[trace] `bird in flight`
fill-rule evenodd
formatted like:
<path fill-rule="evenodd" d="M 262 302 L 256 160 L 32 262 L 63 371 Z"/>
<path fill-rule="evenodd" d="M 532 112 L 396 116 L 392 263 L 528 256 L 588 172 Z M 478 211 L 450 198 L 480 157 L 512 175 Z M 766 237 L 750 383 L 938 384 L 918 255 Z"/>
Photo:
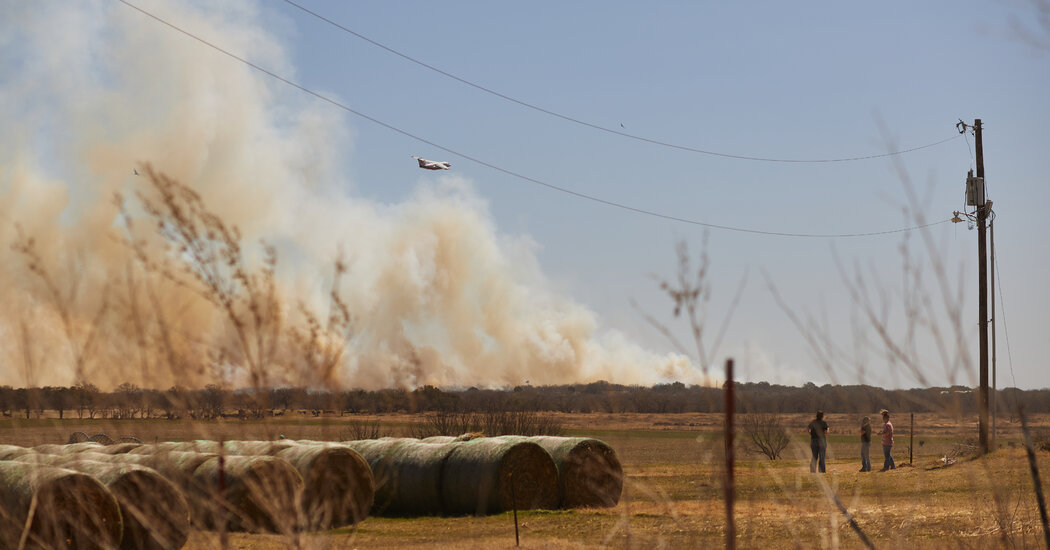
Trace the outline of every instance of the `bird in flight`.
<path fill-rule="evenodd" d="M 411 157 L 416 159 L 420 168 L 430 170 L 449 170 L 451 166 L 451 162 L 437 161 L 432 161 L 415 156 Z"/>

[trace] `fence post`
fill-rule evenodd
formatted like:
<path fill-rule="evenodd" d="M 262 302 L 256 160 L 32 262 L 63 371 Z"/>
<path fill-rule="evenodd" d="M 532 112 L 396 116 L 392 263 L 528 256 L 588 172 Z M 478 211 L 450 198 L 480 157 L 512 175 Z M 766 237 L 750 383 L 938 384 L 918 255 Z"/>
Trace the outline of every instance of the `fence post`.
<path fill-rule="evenodd" d="M 909 465 L 913 465 L 914 443 L 914 413 L 910 413 L 910 419 L 909 444 Z"/>
<path fill-rule="evenodd" d="M 726 362 L 726 379 L 724 387 L 725 401 L 725 453 L 726 463 L 725 486 L 726 530 L 726 550 L 735 550 L 734 497 L 735 499 L 734 478 L 734 398 L 733 361 L 730 357 Z"/>

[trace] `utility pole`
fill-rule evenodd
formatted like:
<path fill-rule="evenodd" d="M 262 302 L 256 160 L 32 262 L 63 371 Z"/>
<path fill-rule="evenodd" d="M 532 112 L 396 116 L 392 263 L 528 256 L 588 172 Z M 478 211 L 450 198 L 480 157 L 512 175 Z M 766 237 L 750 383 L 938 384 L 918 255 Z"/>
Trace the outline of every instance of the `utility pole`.
<path fill-rule="evenodd" d="M 979 367 L 979 442 L 981 454 L 989 453 L 988 420 L 989 402 L 988 377 L 988 278 L 986 244 L 986 229 L 989 206 L 984 197 L 984 167 L 981 119 L 975 119 L 973 128 L 975 137 L 977 179 L 981 188 L 976 201 L 977 210 L 976 212 L 978 235 L 979 269 L 979 346 L 980 350 Z"/>

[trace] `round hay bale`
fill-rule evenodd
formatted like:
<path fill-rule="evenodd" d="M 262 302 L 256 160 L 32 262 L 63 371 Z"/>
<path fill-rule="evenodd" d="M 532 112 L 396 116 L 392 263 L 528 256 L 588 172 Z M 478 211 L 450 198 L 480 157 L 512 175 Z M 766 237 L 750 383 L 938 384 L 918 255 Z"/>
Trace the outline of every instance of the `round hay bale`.
<path fill-rule="evenodd" d="M 48 454 L 52 455 L 65 454 L 67 445 L 59 444 L 41 444 L 43 445 L 38 445 L 32 448 L 33 452 L 41 454 Z"/>
<path fill-rule="evenodd" d="M 26 547 L 33 548 L 111 549 L 118 546 L 121 540 L 123 525 L 118 503 L 112 493 L 101 483 L 89 475 L 62 468 L 17 462 L 3 461 L 0 465 L 0 548 L 18 548 L 26 525 Z"/>
<path fill-rule="evenodd" d="M 79 432 L 73 432 L 70 436 L 68 442 L 69 444 L 78 443 L 86 441 L 89 441 L 89 436 L 84 432 L 77 431 Z"/>
<path fill-rule="evenodd" d="M 31 454 L 35 454 L 34 450 L 28 448 L 12 445 L 0 445 L 0 460 L 9 460 L 22 455 Z"/>
<path fill-rule="evenodd" d="M 116 443 L 131 443 L 142 444 L 143 442 L 138 437 L 129 435 L 119 436 Z"/>
<path fill-rule="evenodd" d="M 401 438 L 380 438 L 382 439 L 349 441 L 336 445 L 344 445 L 358 453 L 369 465 L 372 472 L 375 489 L 373 512 L 377 514 L 383 512 L 389 505 L 393 497 L 394 492 L 391 477 L 392 468 L 389 457 L 391 451 L 408 440 Z"/>
<path fill-rule="evenodd" d="M 253 456 L 272 456 L 283 450 L 287 449 L 293 446 L 295 443 L 287 440 L 273 441 L 263 440 L 265 441 L 227 441 L 223 444 L 227 453 L 232 455 Z"/>
<path fill-rule="evenodd" d="M 30 464 L 41 466 L 57 466 L 61 467 L 68 459 L 67 455 L 62 455 L 42 453 L 30 453 L 11 458 L 10 461 L 15 462 Z"/>
<path fill-rule="evenodd" d="M 196 468 L 208 460 L 217 456 L 213 454 L 177 451 L 159 452 L 152 454 L 137 454 L 129 453 L 113 455 L 106 455 L 110 458 L 99 458 L 99 461 L 138 464 L 155 470 L 181 490 L 188 499 L 192 500 L 199 492 L 195 490 L 195 480 L 193 475 Z"/>
<path fill-rule="evenodd" d="M 89 441 L 95 442 L 104 445 L 110 445 L 114 443 L 114 440 L 104 433 L 96 433 L 89 436 Z"/>
<path fill-rule="evenodd" d="M 95 452 L 103 447 L 100 443 L 87 441 L 78 443 L 68 444 L 42 444 L 32 448 L 36 453 L 63 455 L 84 452 Z"/>
<path fill-rule="evenodd" d="M 127 550 L 143 549 L 156 550 L 178 549 L 184 545 L 189 536 L 190 520 L 189 507 L 181 491 L 171 482 L 152 469 L 140 465 L 84 460 L 84 456 L 93 455 L 112 460 L 114 455 L 96 455 L 92 452 L 78 455 L 65 455 L 54 457 L 64 462 L 62 467 L 91 475 L 109 489 L 118 502 L 124 524 L 121 548 Z"/>
<path fill-rule="evenodd" d="M 367 517 L 374 500 L 375 486 L 371 470 L 367 462 L 357 453 L 348 447 L 327 445 L 296 445 L 277 452 L 276 456 L 287 461 L 298 470 L 304 481 L 302 503 L 306 521 L 305 526 L 308 530 L 328 529 L 357 523 Z"/>
<path fill-rule="evenodd" d="M 410 439 L 391 448 L 385 457 L 383 465 L 386 482 L 384 489 L 385 508 L 376 510 L 378 514 L 397 516 L 439 515 L 444 512 L 443 493 L 443 470 L 446 459 L 456 446 L 449 444 L 440 444 L 426 443 Z"/>
<path fill-rule="evenodd" d="M 525 441 L 512 441 L 493 438 L 478 438 L 470 441 L 452 444 L 454 448 L 446 459 L 443 471 L 442 500 L 447 514 L 490 514 L 512 509 L 554 509 L 558 503 L 558 471 L 549 453 L 537 444 Z"/>
<path fill-rule="evenodd" d="M 431 436 L 419 440 L 420 442 L 432 444 L 446 444 L 454 442 L 458 439 L 454 436 Z"/>
<path fill-rule="evenodd" d="M 151 444 L 145 444 L 128 451 L 130 454 L 153 454 L 165 452 L 186 452 L 209 453 L 218 453 L 219 447 L 218 442 L 210 440 L 196 440 L 192 441 L 168 441 Z"/>
<path fill-rule="evenodd" d="M 105 454 L 124 454 L 144 445 L 141 443 L 133 443 L 130 442 L 126 443 L 117 443 L 113 445 L 102 446 L 94 451 Z"/>
<path fill-rule="evenodd" d="M 225 482 L 225 492 L 220 491 L 219 480 L 220 475 L 219 457 L 213 457 L 202 463 L 194 472 L 195 489 L 202 499 L 199 520 L 204 528 L 216 528 L 225 521 L 227 529 L 235 531 L 291 533 L 301 522 L 297 516 L 303 488 L 303 478 L 287 460 L 268 456 L 225 456 L 222 470 Z"/>
<path fill-rule="evenodd" d="M 519 438 L 538 444 L 550 453 L 559 471 L 559 484 L 560 500 L 562 508 L 597 507 L 613 507 L 619 502 L 623 484 L 623 473 L 621 464 L 614 450 L 607 444 L 597 439 L 544 436 Z M 516 439 L 515 436 L 505 436 L 500 439 Z"/>

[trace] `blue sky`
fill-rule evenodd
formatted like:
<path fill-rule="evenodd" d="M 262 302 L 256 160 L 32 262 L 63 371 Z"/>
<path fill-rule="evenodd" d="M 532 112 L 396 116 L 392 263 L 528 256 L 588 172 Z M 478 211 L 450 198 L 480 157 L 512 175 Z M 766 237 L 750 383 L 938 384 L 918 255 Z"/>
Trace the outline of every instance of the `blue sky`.
<path fill-rule="evenodd" d="M 586 2 L 538 4 L 309 2 L 302 5 L 391 48 L 470 81 L 543 108 L 599 125 L 662 141 L 737 155 L 801 159 L 854 157 L 923 145 L 954 136 L 956 120 L 983 118 L 988 189 L 999 217 L 996 238 L 1010 354 L 1000 326 L 998 351 L 999 385 L 1050 386 L 1045 360 L 1050 337 L 1041 314 L 1050 304 L 1044 279 L 1050 265 L 1039 208 L 1050 196 L 1044 181 L 1050 52 L 1028 43 L 1016 29 L 1017 20 L 1045 39 L 1031 4 L 968 2 L 893 3 L 888 5 L 676 2 L 653 4 Z M 777 232 L 808 233 L 863 233 L 917 225 L 900 211 L 908 201 L 891 158 L 830 164 L 749 162 L 673 150 L 606 134 L 521 107 L 412 64 L 278 1 L 272 21 L 291 46 L 299 83 L 335 96 L 355 109 L 457 151 L 552 184 L 640 208 L 714 224 Z M 667 345 L 630 305 L 631 301 L 680 330 L 653 278 L 673 275 L 675 241 L 686 240 L 697 253 L 702 247 L 704 229 L 610 208 L 513 179 L 349 115 L 355 145 L 345 156 L 357 192 L 382 201 L 397 201 L 416 178 L 406 154 L 451 160 L 488 202 L 501 232 L 528 234 L 538 243 L 540 266 L 557 287 L 599 313 L 605 325 L 633 335 L 655 350 Z M 900 284 L 902 235 L 841 239 L 769 237 L 710 230 L 707 243 L 713 277 L 712 319 L 724 317 L 738 280 L 748 272 L 748 285 L 719 354 L 752 355 L 742 369 L 750 378 L 792 383 L 829 381 L 767 289 L 762 274 L 767 273 L 790 306 L 828 320 L 834 338 L 846 344 L 851 306 L 834 262 L 858 263 L 890 287 Z M 912 207 L 928 221 L 941 221 L 962 208 L 962 181 L 974 162 L 964 139 L 897 157 L 923 202 Z M 976 322 L 976 233 L 959 223 L 931 228 L 946 267 L 965 284 L 964 320 Z M 915 381 L 881 372 L 878 354 L 870 353 L 867 378 L 840 374 L 837 381 L 908 385 Z M 945 384 L 931 366 L 930 380 Z"/>
<path fill-rule="evenodd" d="M 223 46 L 330 99 L 450 150 L 561 188 L 636 208 L 704 223 L 772 233 L 847 234 L 889 231 L 947 219 L 963 207 L 963 179 L 972 165 L 973 136 L 958 136 L 954 123 L 982 118 L 988 193 L 997 211 L 996 246 L 1000 270 L 998 386 L 1050 387 L 1047 276 L 1050 264 L 1042 206 L 1050 202 L 1045 158 L 1049 148 L 1050 26 L 1039 26 L 1035 4 L 1024 2 L 894 2 L 881 5 L 687 2 L 637 3 L 344 2 L 296 0 L 303 6 L 392 49 L 502 94 L 588 123 L 667 143 L 734 155 L 782 159 L 831 159 L 875 155 L 951 139 L 945 143 L 898 156 L 848 162 L 794 163 L 740 160 L 658 146 L 565 121 L 473 88 L 387 52 L 278 0 L 227 5 L 225 16 L 257 31 L 259 38 Z M 894 387 L 976 383 L 976 372 L 945 367 L 928 327 L 907 328 L 901 312 L 918 301 L 904 289 L 904 245 L 921 271 L 931 274 L 934 256 L 944 267 L 951 297 L 942 299 L 941 284 L 927 278 L 924 295 L 934 299 L 921 315 L 954 347 L 959 344 L 943 304 L 959 308 L 959 330 L 976 366 L 977 235 L 963 224 L 940 223 L 920 232 L 849 238 L 807 238 L 727 231 L 621 210 L 519 179 L 355 116 L 257 72 L 247 71 L 273 94 L 270 108 L 293 119 L 304 104 L 339 138 L 329 179 L 346 196 L 393 208 L 451 176 L 469 186 L 499 234 L 534 252 L 536 283 L 594 312 L 598 335 L 617 332 L 658 355 L 675 350 L 644 318 L 647 312 L 687 342 L 690 335 L 658 283 L 675 275 L 675 242 L 685 241 L 695 256 L 705 249 L 710 259 L 709 342 L 728 313 L 739 282 L 747 281 L 713 364 L 733 356 L 744 379 L 788 384 L 863 383 Z M 922 375 L 887 358 L 886 346 L 852 299 L 839 267 L 865 274 L 893 341 L 915 346 Z M 120 4 L 106 12 L 162 35 L 178 34 Z M 453 162 L 451 173 L 422 172 L 408 155 Z M 198 44 L 193 56 L 244 70 L 239 63 Z M 840 348 L 824 358 L 807 346 L 807 335 Z M 220 46 L 229 36 L 206 29 L 197 30 L 185 28 Z M 799 331 L 784 307 L 800 319 L 816 319 L 818 327 Z"/>

